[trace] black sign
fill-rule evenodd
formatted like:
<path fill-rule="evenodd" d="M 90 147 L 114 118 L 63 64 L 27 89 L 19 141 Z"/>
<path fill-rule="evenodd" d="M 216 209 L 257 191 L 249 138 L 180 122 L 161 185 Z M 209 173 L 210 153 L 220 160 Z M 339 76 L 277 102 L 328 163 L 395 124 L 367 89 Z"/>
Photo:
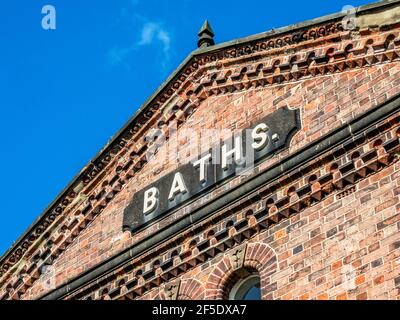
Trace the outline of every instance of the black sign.
<path fill-rule="evenodd" d="M 248 129 L 241 131 L 240 135 L 236 134 L 230 139 L 214 146 L 206 153 L 161 178 L 157 181 L 136 193 L 124 211 L 123 230 L 136 231 L 158 219 L 209 189 L 216 186 L 226 179 L 247 171 L 260 161 L 287 147 L 292 137 L 300 128 L 299 111 L 283 107 L 255 123 Z"/>

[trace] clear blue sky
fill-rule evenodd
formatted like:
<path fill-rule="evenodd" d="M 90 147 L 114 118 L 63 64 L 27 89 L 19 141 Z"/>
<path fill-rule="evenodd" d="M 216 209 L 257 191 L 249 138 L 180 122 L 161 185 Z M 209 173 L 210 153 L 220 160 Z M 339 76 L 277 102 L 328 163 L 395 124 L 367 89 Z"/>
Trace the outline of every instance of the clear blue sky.
<path fill-rule="evenodd" d="M 349 0 L 277 1 L 248 0 L 244 1 L 180 0 L 159 1 L 153 0 L 2 0 L 0 19 L 0 124 L 1 150 L 0 165 L 2 178 L 0 185 L 0 256 L 15 241 L 81 169 L 124 124 L 147 98 L 196 46 L 197 33 L 206 17 L 210 20 L 218 43 L 284 26 L 323 15 L 341 11 L 344 5 L 358 6 L 373 1 Z M 46 3 L 56 7 L 56 30 L 43 30 L 41 26 L 42 15 L 41 10 Z"/>

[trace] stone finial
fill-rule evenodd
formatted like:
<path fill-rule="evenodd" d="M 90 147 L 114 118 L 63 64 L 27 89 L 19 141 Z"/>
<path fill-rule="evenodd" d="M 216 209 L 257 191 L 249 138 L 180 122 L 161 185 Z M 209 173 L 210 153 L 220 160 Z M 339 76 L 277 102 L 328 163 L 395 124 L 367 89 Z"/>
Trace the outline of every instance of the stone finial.
<path fill-rule="evenodd" d="M 197 44 L 199 48 L 211 46 L 215 44 L 214 39 L 214 33 L 212 29 L 210 24 L 209 23 L 206 19 L 198 34 L 198 40 Z"/>

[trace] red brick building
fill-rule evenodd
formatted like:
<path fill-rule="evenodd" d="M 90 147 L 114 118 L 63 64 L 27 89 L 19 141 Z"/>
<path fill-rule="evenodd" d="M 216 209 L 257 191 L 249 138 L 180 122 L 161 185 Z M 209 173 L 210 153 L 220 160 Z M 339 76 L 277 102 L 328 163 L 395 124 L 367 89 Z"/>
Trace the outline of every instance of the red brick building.
<path fill-rule="evenodd" d="M 259 296 L 264 299 L 400 299 L 400 159 L 400 1 L 383 1 L 358 8 L 355 14 L 339 13 L 222 44 L 214 44 L 212 30 L 206 22 L 199 35 L 199 46 L 146 102 L 112 140 L 75 178 L 0 260 L 0 299 L 241 299 Z M 214 164 L 212 155 L 195 164 L 191 162 L 201 150 L 189 137 L 201 133 L 201 141 L 210 141 L 222 163 Z M 254 152 L 254 165 L 238 171 L 243 159 L 236 151 L 245 148 L 247 153 L 250 144 Z M 233 140 L 224 134 L 246 129 L 254 140 Z"/>

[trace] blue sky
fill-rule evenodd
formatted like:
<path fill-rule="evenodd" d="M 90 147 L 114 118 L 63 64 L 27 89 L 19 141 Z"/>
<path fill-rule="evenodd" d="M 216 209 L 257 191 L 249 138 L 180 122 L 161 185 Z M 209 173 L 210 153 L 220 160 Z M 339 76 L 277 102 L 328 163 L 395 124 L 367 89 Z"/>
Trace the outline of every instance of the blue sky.
<path fill-rule="evenodd" d="M 0 121 L 1 151 L 0 164 L 2 175 L 0 186 L 0 255 L 4 253 L 81 169 L 125 123 L 137 109 L 196 46 L 197 32 L 206 18 L 210 21 L 216 35 L 215 40 L 219 43 L 288 25 L 323 15 L 341 11 L 344 5 L 358 6 L 373 1 L 337 0 L 273 1 L 249 0 L 245 1 L 177 0 L 162 1 L 148 0 L 3 0 L 0 16 Z M 42 7 L 51 3 L 56 9 L 56 30 L 44 30 L 41 25 Z"/>

